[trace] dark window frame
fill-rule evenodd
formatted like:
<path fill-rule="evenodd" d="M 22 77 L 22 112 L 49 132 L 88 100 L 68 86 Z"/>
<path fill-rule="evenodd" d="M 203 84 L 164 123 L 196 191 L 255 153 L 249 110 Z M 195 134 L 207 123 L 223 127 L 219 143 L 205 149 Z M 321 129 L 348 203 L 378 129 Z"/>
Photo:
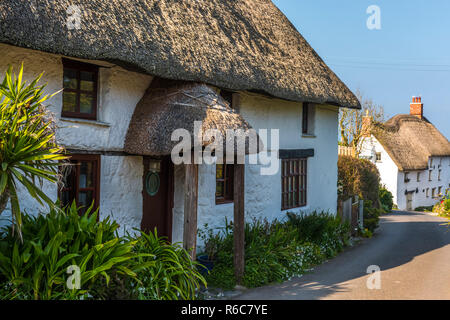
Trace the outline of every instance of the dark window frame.
<path fill-rule="evenodd" d="M 216 204 L 234 203 L 234 164 L 223 164 L 216 164 L 216 185 L 215 200 Z M 220 195 L 217 194 L 217 183 L 223 183 L 223 193 Z M 222 177 L 218 178 L 217 175 L 217 166 L 223 166 L 223 173 Z"/>
<path fill-rule="evenodd" d="M 70 206 L 75 198 L 77 206 L 80 206 L 79 199 L 79 193 L 85 191 L 92 191 L 93 195 L 94 205 L 93 210 L 98 209 L 100 204 L 100 183 L 101 161 L 101 156 L 98 154 L 70 154 L 69 162 L 71 167 L 68 169 L 67 176 L 71 179 L 72 187 L 63 186 L 58 192 L 58 196 L 63 206 L 69 204 Z M 79 188 L 80 167 L 80 162 L 93 162 L 93 187 Z M 66 191 L 71 191 L 72 189 L 72 194 L 69 203 L 65 204 L 62 203 L 62 193 Z M 84 209 L 85 209 L 91 205 L 89 203 Z M 67 169 L 62 169 L 63 173 Z"/>
<path fill-rule="evenodd" d="M 72 92 L 76 94 L 76 111 L 74 112 L 64 111 L 64 100 L 62 101 L 62 105 L 61 116 L 69 118 L 76 118 L 92 120 L 97 120 L 98 98 L 98 84 L 99 66 L 91 64 L 62 58 L 63 66 L 63 74 L 65 69 L 75 70 L 77 75 L 77 89 L 64 88 L 64 81 L 63 84 L 63 92 Z M 94 91 L 80 90 L 81 76 L 81 71 L 91 72 L 94 73 Z M 93 107 L 91 113 L 84 113 L 80 111 L 80 94 L 88 94 L 93 96 Z"/>
<path fill-rule="evenodd" d="M 404 172 L 404 182 L 407 183 L 410 181 L 409 174 L 409 172 Z"/>
<path fill-rule="evenodd" d="M 309 103 L 303 103 L 302 114 L 302 134 L 307 135 L 309 132 L 308 128 L 309 122 Z"/>
<path fill-rule="evenodd" d="M 281 167 L 281 192 L 282 190 L 281 199 L 281 210 L 285 210 L 307 206 L 307 158 L 289 158 L 287 159 L 282 159 Z M 289 181 L 291 184 L 292 188 L 289 188 Z"/>
<path fill-rule="evenodd" d="M 381 162 L 381 156 L 382 156 L 381 152 L 376 152 L 376 162 Z"/>
<path fill-rule="evenodd" d="M 230 108 L 234 108 L 233 103 L 233 96 L 234 92 L 228 90 L 222 89 L 221 88 L 220 93 L 221 97 L 226 101 L 228 102 Z"/>

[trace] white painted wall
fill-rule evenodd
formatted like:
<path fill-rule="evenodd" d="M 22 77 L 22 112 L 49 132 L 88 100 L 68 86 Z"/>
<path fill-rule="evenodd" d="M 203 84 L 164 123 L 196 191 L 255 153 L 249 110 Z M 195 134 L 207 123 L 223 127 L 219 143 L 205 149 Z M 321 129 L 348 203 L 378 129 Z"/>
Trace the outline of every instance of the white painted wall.
<path fill-rule="evenodd" d="M 99 88 L 98 121 L 72 120 L 61 120 L 62 94 L 58 94 L 49 101 L 48 109 L 59 119 L 57 134 L 58 141 L 67 148 L 97 151 L 122 151 L 125 135 L 136 104 L 142 98 L 153 77 L 128 71 L 117 66 L 95 61 L 85 61 L 106 66 L 101 68 L 99 74 Z M 111 214 L 118 222 L 123 229 L 139 228 L 142 215 L 142 176 L 143 172 L 142 157 L 124 156 L 101 156 L 101 167 L 100 218 Z M 24 79 L 30 81 L 45 70 L 41 84 L 47 83 L 46 92 L 53 93 L 61 89 L 63 81 L 63 69 L 61 56 L 7 45 L 0 43 L 0 75 L 2 79 L 9 63 L 13 65 L 14 70 L 18 72 L 21 63 L 24 63 Z M 25 211 L 36 213 L 45 210 L 27 196 L 26 192 L 20 192 L 21 204 Z M 55 201 L 57 197 L 57 189 L 55 185 L 46 183 L 43 190 Z M 9 211 L 0 216 L 0 225 L 3 218 L 9 218 Z"/>
<path fill-rule="evenodd" d="M 381 181 L 392 194 L 394 203 L 398 205 L 398 170 L 397 166 L 389 155 L 385 150 L 378 140 L 373 136 L 363 139 L 363 144 L 361 150 L 361 157 L 368 158 L 375 164 L 380 174 Z M 376 161 L 376 153 L 381 152 L 381 161 Z"/>
<path fill-rule="evenodd" d="M 245 212 L 246 220 L 250 221 L 255 218 L 280 219 L 285 219 L 287 211 L 294 212 L 310 212 L 314 210 L 323 210 L 335 214 L 337 205 L 337 142 L 338 112 L 337 108 L 328 106 L 318 106 L 315 115 L 314 137 L 302 137 L 301 123 L 302 119 L 302 104 L 275 99 L 266 98 L 260 95 L 245 93 L 240 93 L 239 111 L 254 129 L 279 129 L 280 141 L 280 149 L 303 149 L 314 148 L 315 152 L 314 157 L 308 158 L 307 169 L 307 206 L 299 208 L 281 211 L 281 164 L 279 163 L 280 170 L 274 175 L 268 175 L 264 176 L 260 174 L 260 165 L 253 165 L 247 164 L 245 170 Z M 198 227 L 202 229 L 206 223 L 209 227 L 217 230 L 225 226 L 225 217 L 229 222 L 233 220 L 233 204 L 215 204 L 215 165 L 199 165 Z M 173 241 L 181 241 L 183 236 L 183 190 L 184 174 L 182 168 L 175 168 L 175 197 L 174 206 Z M 199 240 L 198 245 L 203 245 Z"/>
<path fill-rule="evenodd" d="M 242 115 L 256 129 L 280 129 L 280 149 L 301 149 L 314 148 L 316 154 L 308 160 L 307 207 L 289 210 L 294 212 L 320 210 L 335 212 L 337 200 L 336 188 L 337 182 L 337 141 L 338 111 L 336 107 L 326 106 L 318 106 L 315 115 L 314 136 L 306 137 L 301 135 L 302 104 L 276 99 L 269 99 L 257 94 L 241 93 L 239 109 Z M 153 79 L 148 76 L 131 72 L 110 64 L 96 62 L 108 67 L 100 69 L 99 118 L 96 122 L 72 120 L 60 120 L 57 135 L 58 140 L 67 148 L 97 151 L 121 151 L 128 125 L 136 105 Z M 103 155 L 101 159 L 100 217 L 110 215 L 120 224 L 122 229 L 139 228 L 142 216 L 142 176 L 143 170 L 142 157 Z M 260 165 L 247 165 L 245 178 L 246 216 L 248 221 L 254 218 L 283 219 L 286 215 L 281 210 L 281 175 L 279 170 L 276 175 L 266 176 L 260 175 Z M 24 78 L 30 80 L 45 69 L 43 81 L 48 83 L 47 92 L 52 93 L 61 89 L 63 74 L 61 56 L 0 44 L 0 68 L 2 75 L 8 64 L 12 63 L 16 71 L 23 60 L 25 71 Z M 211 227 L 216 228 L 224 226 L 225 217 L 232 221 L 233 213 L 233 204 L 215 205 L 215 166 L 200 165 L 199 176 L 198 222 L 200 228 L 206 223 Z M 182 241 L 184 197 L 183 193 L 184 175 L 183 168 L 176 166 L 175 171 L 173 234 L 173 241 Z M 60 93 L 50 101 L 49 109 L 60 119 L 62 96 Z M 34 213 L 42 210 L 22 192 L 22 202 L 25 209 Z M 47 192 L 54 200 L 57 196 L 56 185 L 43 186 Z"/>
<path fill-rule="evenodd" d="M 400 210 L 406 210 L 407 206 L 407 197 L 405 192 L 414 191 L 412 194 L 412 209 L 423 206 L 433 206 L 438 200 L 437 194 L 440 186 L 443 194 L 447 188 L 450 188 L 450 157 L 432 157 L 433 161 L 427 170 L 416 171 L 408 171 L 409 182 L 405 182 L 405 172 L 399 171 L 397 167 L 378 140 L 374 136 L 364 140 L 361 156 L 368 157 L 374 162 L 380 172 L 381 182 L 386 185 L 387 189 L 393 193 L 394 201 Z M 381 161 L 375 161 L 375 152 L 381 152 Z M 436 197 L 432 198 L 432 190 L 434 187 L 436 191 Z M 429 172 L 431 169 L 431 182 L 429 179 Z M 441 169 L 440 180 L 438 178 L 438 173 Z M 418 182 L 417 175 L 420 171 L 420 176 Z"/>

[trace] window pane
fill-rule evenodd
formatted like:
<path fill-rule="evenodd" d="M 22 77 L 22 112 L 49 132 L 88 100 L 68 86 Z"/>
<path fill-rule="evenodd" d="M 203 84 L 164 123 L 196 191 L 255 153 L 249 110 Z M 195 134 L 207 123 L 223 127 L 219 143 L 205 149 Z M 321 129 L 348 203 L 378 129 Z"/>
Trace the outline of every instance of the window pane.
<path fill-rule="evenodd" d="M 79 183 L 79 188 L 86 188 L 93 187 L 93 163 L 91 162 L 81 162 L 80 168 Z"/>
<path fill-rule="evenodd" d="M 216 167 L 216 178 L 218 179 L 222 179 L 224 178 L 224 174 L 223 170 L 224 166 L 223 164 L 217 164 Z"/>
<path fill-rule="evenodd" d="M 77 89 L 77 74 L 76 70 L 70 69 L 64 69 L 63 84 L 64 88 Z"/>
<path fill-rule="evenodd" d="M 93 72 L 81 71 L 80 74 L 80 89 L 86 91 L 94 91 L 94 84 L 95 86 L 94 78 L 94 74 Z"/>
<path fill-rule="evenodd" d="M 92 95 L 88 94 L 80 94 L 80 112 L 89 114 L 93 113 L 93 104 L 94 100 Z"/>
<path fill-rule="evenodd" d="M 76 112 L 76 93 L 72 92 L 63 92 L 63 111 L 66 112 Z"/>
<path fill-rule="evenodd" d="M 79 192 L 78 199 L 78 205 L 81 206 L 89 207 L 92 203 L 93 199 L 93 191 L 81 191 L 83 192 Z"/>
<path fill-rule="evenodd" d="M 66 190 L 61 192 L 61 205 L 64 207 L 71 204 L 72 199 L 70 190 Z"/>
<path fill-rule="evenodd" d="M 224 197 L 224 182 L 222 182 L 218 181 L 217 183 L 216 181 L 216 197 Z"/>

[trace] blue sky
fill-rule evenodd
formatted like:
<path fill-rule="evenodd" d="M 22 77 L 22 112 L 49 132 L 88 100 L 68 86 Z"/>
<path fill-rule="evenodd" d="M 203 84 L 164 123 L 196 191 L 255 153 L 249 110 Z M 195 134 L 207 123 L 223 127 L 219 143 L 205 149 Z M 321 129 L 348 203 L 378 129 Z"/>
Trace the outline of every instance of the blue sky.
<path fill-rule="evenodd" d="M 383 105 L 387 119 L 398 113 L 409 113 L 409 105 L 412 96 L 421 96 L 424 104 L 424 114 L 449 140 L 450 131 L 450 1 L 446 0 L 338 0 L 272 0 L 275 4 L 290 20 L 321 57 L 352 91 L 360 90 L 366 98 L 371 98 L 377 104 Z M 365 24 L 370 15 L 365 12 L 370 5 L 376 5 L 380 8 L 381 18 L 381 30 L 369 30 Z"/>

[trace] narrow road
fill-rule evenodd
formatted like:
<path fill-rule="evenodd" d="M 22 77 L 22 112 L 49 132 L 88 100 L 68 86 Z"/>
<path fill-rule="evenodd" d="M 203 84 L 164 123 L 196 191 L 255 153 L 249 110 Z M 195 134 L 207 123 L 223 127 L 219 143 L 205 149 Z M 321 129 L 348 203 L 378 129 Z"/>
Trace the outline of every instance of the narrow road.
<path fill-rule="evenodd" d="M 373 238 L 364 240 L 360 244 L 346 250 L 335 258 L 315 268 L 313 272 L 283 283 L 248 290 L 234 299 L 245 299 L 254 300 L 265 299 L 288 300 L 321 299 L 450 299 L 450 228 L 447 224 L 449 220 L 417 212 L 402 212 L 398 211 L 381 217 L 380 225 Z M 376 284 L 373 280 L 374 274 L 367 274 L 367 268 L 372 265 L 377 265 L 380 269 L 380 289 L 368 289 L 367 283 L 370 276 L 369 284 Z"/>

